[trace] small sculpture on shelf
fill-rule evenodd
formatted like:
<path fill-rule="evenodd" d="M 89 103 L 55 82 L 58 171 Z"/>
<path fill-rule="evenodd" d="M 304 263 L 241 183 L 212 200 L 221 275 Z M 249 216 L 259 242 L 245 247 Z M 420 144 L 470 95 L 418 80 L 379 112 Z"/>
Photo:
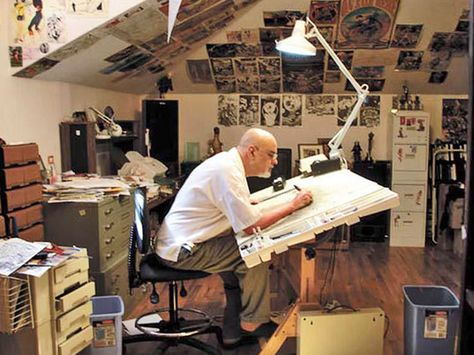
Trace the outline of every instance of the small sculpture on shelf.
<path fill-rule="evenodd" d="M 214 127 L 213 131 L 214 135 L 213 139 L 208 141 L 208 157 L 210 157 L 223 151 L 223 144 L 220 140 L 219 135 L 220 135 L 220 131 L 219 127 Z"/>
<path fill-rule="evenodd" d="M 365 160 L 369 162 L 373 162 L 374 160 L 372 156 L 373 140 L 373 139 L 375 135 L 373 132 L 370 132 L 368 135 L 368 150 L 367 155 Z"/>
<path fill-rule="evenodd" d="M 353 158 L 354 162 L 357 161 L 361 161 L 361 157 L 362 149 L 360 145 L 359 141 L 355 141 L 352 150 L 353 154 Z"/>

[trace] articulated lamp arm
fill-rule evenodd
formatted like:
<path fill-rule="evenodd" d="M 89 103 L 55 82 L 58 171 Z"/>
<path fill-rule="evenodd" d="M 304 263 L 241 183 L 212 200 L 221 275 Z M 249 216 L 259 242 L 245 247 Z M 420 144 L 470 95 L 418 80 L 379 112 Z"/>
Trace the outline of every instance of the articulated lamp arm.
<path fill-rule="evenodd" d="M 311 25 L 311 29 L 305 36 L 305 38 L 317 38 L 317 39 L 328 53 L 337 65 L 339 69 L 349 81 L 356 90 L 358 99 L 355 105 L 342 128 L 335 134 L 328 144 L 330 148 L 330 159 L 343 158 L 342 152 L 339 148 L 346 134 L 361 108 L 362 104 L 369 92 L 367 84 L 360 85 L 353 77 L 352 75 L 321 34 L 314 23 L 307 17 L 307 24 Z"/>

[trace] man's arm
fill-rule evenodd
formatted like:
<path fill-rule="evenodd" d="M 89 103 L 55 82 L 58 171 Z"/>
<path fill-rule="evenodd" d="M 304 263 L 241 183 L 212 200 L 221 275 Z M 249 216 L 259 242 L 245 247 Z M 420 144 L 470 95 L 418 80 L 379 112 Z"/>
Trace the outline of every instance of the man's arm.
<path fill-rule="evenodd" d="M 312 203 L 312 195 L 310 191 L 303 190 L 299 192 L 295 198 L 287 203 L 269 211 L 262 215 L 262 216 L 257 222 L 243 230 L 248 235 L 253 234 L 255 229 L 259 228 L 264 229 L 279 221 L 281 219 L 291 214 L 297 210 L 306 206 Z"/>

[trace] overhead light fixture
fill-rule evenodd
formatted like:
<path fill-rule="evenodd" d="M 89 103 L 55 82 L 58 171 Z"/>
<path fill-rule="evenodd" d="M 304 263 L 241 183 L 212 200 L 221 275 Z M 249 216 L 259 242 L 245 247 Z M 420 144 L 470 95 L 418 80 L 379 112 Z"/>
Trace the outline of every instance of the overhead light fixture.
<path fill-rule="evenodd" d="M 306 21 L 300 20 L 295 21 L 295 25 L 291 36 L 285 39 L 276 42 L 276 49 L 282 52 L 298 55 L 316 55 L 316 48 L 307 40 L 311 38 L 316 38 L 323 47 L 328 53 L 337 65 L 339 69 L 349 81 L 357 92 L 357 101 L 346 121 L 344 125 L 334 136 L 328 144 L 330 150 L 329 155 L 330 159 L 340 159 L 346 167 L 347 165 L 342 150 L 340 147 L 343 140 L 352 123 L 357 116 L 366 97 L 369 93 L 367 84 L 359 85 L 352 75 L 321 34 L 315 24 L 308 17 Z M 309 31 L 305 32 L 308 25 Z"/>

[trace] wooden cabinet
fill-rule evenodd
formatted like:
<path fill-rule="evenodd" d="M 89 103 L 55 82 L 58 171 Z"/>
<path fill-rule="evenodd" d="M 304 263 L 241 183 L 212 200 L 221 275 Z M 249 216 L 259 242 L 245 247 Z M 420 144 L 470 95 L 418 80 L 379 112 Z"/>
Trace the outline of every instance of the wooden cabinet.
<path fill-rule="evenodd" d="M 392 174 L 392 189 L 400 195 L 400 206 L 391 210 L 390 233 L 390 246 L 401 246 L 424 247 L 426 235 L 426 198 L 428 171 L 429 113 L 418 111 L 400 111 L 393 115 Z"/>
<path fill-rule="evenodd" d="M 37 355 L 66 355 L 75 354 L 79 352 L 90 344 L 93 336 L 89 318 L 92 311 L 92 303 L 90 299 L 95 293 L 95 283 L 89 281 L 89 261 L 86 250 L 82 249 L 78 254 L 59 265 L 52 268 L 40 278 L 29 277 L 31 297 L 31 303 L 34 321 L 34 327 L 25 328 L 12 335 L 0 335 L 0 346 L 2 354 Z"/>
<path fill-rule="evenodd" d="M 128 295 L 128 281 L 127 266 L 128 246 L 130 231 L 133 219 L 133 199 L 128 196 L 117 198 L 107 197 L 102 201 L 95 203 L 44 204 L 45 230 L 47 240 L 60 244 L 75 245 L 79 247 L 87 247 L 90 254 L 91 275 L 96 283 L 97 295 L 119 295 L 123 299 L 126 313 L 130 311 L 134 303 L 134 299 Z"/>
<path fill-rule="evenodd" d="M 145 128 L 142 120 L 116 120 L 115 122 L 121 126 L 124 131 L 122 136 L 105 139 L 96 139 L 95 122 L 64 122 L 60 124 L 61 160 L 62 171 L 72 170 L 76 173 L 98 173 L 102 175 L 107 175 L 116 174 L 118 170 L 126 160 L 124 153 L 131 150 L 137 151 L 143 155 L 145 154 Z"/>

